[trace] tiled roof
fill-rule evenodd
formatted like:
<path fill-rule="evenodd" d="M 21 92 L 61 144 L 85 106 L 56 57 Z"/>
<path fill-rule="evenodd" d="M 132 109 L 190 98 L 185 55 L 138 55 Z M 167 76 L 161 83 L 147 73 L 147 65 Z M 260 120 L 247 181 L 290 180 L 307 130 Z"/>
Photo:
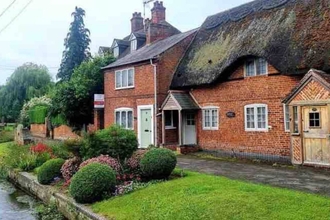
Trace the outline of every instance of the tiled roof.
<path fill-rule="evenodd" d="M 189 36 L 197 31 L 197 29 L 195 29 L 190 31 L 172 36 L 162 40 L 160 40 L 148 45 L 146 45 L 138 50 L 134 51 L 119 59 L 115 62 L 101 69 L 107 69 L 124 65 L 136 63 L 155 58 L 156 57 L 162 53 L 169 49 Z"/>

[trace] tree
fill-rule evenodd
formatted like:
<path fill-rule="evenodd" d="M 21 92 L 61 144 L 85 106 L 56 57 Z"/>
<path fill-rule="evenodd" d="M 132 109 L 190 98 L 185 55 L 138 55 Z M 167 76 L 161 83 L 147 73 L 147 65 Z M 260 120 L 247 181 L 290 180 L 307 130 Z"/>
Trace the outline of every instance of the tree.
<path fill-rule="evenodd" d="M 55 115 L 61 113 L 64 115 L 70 126 L 77 129 L 81 129 L 84 124 L 86 125 L 93 122 L 93 104 L 94 94 L 104 94 L 104 76 L 101 68 L 116 60 L 112 55 L 104 55 L 106 56 L 96 57 L 91 59 L 91 60 L 83 62 L 80 66 L 75 69 L 70 80 L 69 81 L 61 82 L 57 84 L 52 98 L 53 104 L 52 115 Z"/>
<path fill-rule="evenodd" d="M 84 61 L 90 58 L 89 45 L 91 41 L 89 37 L 90 32 L 85 26 L 84 21 L 85 11 L 81 8 L 76 7 L 75 12 L 71 13 L 74 18 L 73 22 L 70 25 L 69 34 L 68 32 L 67 36 L 64 41 L 65 51 L 64 49 L 62 60 L 59 71 L 58 70 L 57 78 L 61 79 L 61 81 L 66 81 L 70 79 L 74 69 L 78 66 Z"/>
<path fill-rule="evenodd" d="M 12 75 L 8 79 L 6 85 L 0 87 L 0 118 L 4 117 L 8 121 L 12 122 L 17 121 L 21 110 L 24 103 L 34 97 L 39 97 L 44 95 L 50 90 L 53 85 L 52 79 L 46 66 L 30 63 L 26 63 L 16 69 Z"/>

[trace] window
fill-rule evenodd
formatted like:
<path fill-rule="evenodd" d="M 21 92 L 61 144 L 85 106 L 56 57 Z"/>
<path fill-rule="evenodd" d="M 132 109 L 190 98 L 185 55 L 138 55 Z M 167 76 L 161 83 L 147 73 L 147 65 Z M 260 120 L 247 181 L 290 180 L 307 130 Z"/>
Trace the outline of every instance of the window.
<path fill-rule="evenodd" d="M 165 129 L 172 129 L 176 128 L 174 126 L 173 114 L 174 116 L 174 111 L 165 111 Z"/>
<path fill-rule="evenodd" d="M 312 112 L 310 113 L 309 114 L 309 127 L 312 128 L 319 128 L 320 126 L 320 112 Z"/>
<path fill-rule="evenodd" d="M 249 105 L 245 106 L 245 130 L 248 131 L 268 131 L 268 110 L 267 105 L 263 104 L 252 104 L 254 105 Z"/>
<path fill-rule="evenodd" d="M 284 105 L 284 119 L 285 131 L 289 132 L 290 130 L 290 110 L 289 105 Z"/>
<path fill-rule="evenodd" d="M 295 106 L 293 108 L 293 133 L 294 133 L 298 134 L 299 132 L 298 119 L 299 121 L 298 116 L 298 108 L 299 107 Z"/>
<path fill-rule="evenodd" d="M 218 130 L 218 107 L 205 107 L 203 110 L 203 130 Z"/>
<path fill-rule="evenodd" d="M 263 75 L 267 75 L 268 73 L 268 69 L 267 65 L 268 65 L 266 60 L 262 58 L 257 58 L 255 59 L 248 59 L 245 64 L 245 75 L 246 77 Z"/>
<path fill-rule="evenodd" d="M 113 49 L 113 54 L 115 58 L 116 56 L 116 59 L 119 55 L 119 47 L 118 46 L 114 48 Z"/>
<path fill-rule="evenodd" d="M 129 40 L 130 42 L 130 46 L 131 52 L 138 50 L 137 49 L 137 39 L 135 35 L 133 34 L 132 33 Z"/>
<path fill-rule="evenodd" d="M 115 74 L 115 79 L 116 83 L 115 88 L 117 89 L 121 89 L 130 88 L 134 87 L 134 69 L 123 69 L 125 70 L 116 71 Z"/>
<path fill-rule="evenodd" d="M 128 108 L 119 108 L 121 109 L 116 109 L 115 114 L 115 116 L 116 124 L 121 126 L 126 129 L 133 129 L 133 110 Z"/>

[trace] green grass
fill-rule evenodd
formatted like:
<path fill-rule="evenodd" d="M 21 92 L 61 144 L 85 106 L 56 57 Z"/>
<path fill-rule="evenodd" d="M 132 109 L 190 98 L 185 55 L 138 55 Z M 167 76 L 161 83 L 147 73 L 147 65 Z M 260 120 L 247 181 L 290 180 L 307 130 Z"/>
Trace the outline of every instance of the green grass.
<path fill-rule="evenodd" d="M 5 156 L 5 155 L 7 151 L 9 146 L 12 142 L 9 142 L 5 143 L 0 143 L 0 157 Z"/>
<path fill-rule="evenodd" d="M 290 219 L 295 220 L 306 219 L 330 219 L 330 198 L 289 190 L 231 180 L 225 178 L 214 176 L 188 172 L 187 177 L 153 185 L 147 188 L 136 191 L 130 194 L 114 198 L 94 204 L 91 208 L 96 212 L 102 214 L 110 218 L 121 219 L 162 219 L 166 220 L 173 219 L 187 220 L 196 219 L 283 219 Z"/>
<path fill-rule="evenodd" d="M 14 140 L 14 131 L 12 130 L 4 130 L 0 131 L 0 143 L 2 143 L 9 142 Z"/>

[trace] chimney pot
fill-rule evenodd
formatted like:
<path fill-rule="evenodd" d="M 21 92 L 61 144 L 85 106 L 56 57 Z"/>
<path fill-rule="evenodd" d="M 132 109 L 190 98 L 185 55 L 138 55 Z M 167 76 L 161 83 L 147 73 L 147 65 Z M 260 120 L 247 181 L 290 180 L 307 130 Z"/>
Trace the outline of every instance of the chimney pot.
<path fill-rule="evenodd" d="M 154 6 L 151 10 L 152 14 L 152 23 L 158 23 L 162 21 L 165 21 L 166 19 L 166 9 L 163 5 L 163 2 L 161 1 L 156 1 L 155 3 L 154 1 Z"/>
<path fill-rule="evenodd" d="M 131 31 L 132 33 L 135 32 L 144 28 L 143 21 L 143 17 L 142 19 L 141 13 L 135 12 L 134 11 L 131 21 Z"/>

